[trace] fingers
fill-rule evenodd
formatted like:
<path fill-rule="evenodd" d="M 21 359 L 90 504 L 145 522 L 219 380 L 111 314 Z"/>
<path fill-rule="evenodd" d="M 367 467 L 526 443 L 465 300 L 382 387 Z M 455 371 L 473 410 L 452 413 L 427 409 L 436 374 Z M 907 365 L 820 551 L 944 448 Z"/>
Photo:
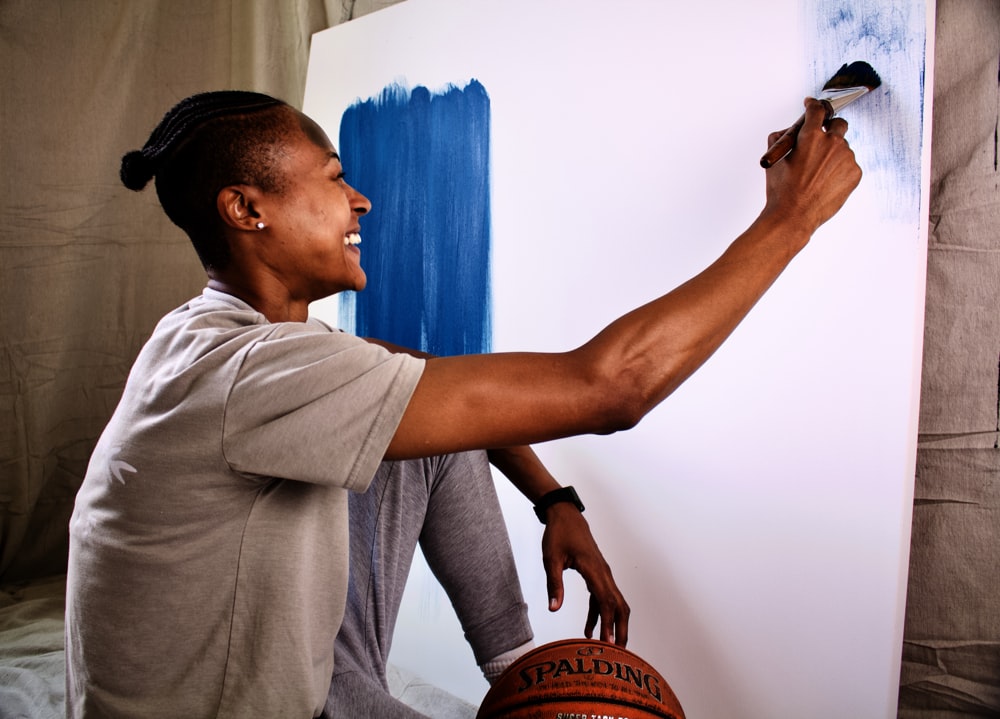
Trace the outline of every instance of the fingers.
<path fill-rule="evenodd" d="M 807 97 L 804 101 L 806 111 L 798 121 L 787 129 L 774 131 L 769 134 L 767 140 L 768 148 L 788 133 L 798 134 L 803 131 L 810 132 L 815 132 L 822 128 L 826 132 L 843 138 L 847 132 L 848 124 L 843 118 L 832 116 L 832 108 L 827 102 Z"/>
<path fill-rule="evenodd" d="M 600 624 L 600 639 L 624 646 L 628 638 L 628 624 L 630 609 L 615 581 L 610 568 L 593 539 L 586 521 L 578 511 L 557 505 L 552 509 L 560 508 L 564 511 L 552 511 L 542 539 L 542 556 L 546 577 L 550 611 L 557 611 L 562 605 L 564 592 L 562 575 L 565 570 L 573 569 L 583 577 L 589 594 L 589 608 L 584 630 L 587 637 L 593 637 L 595 628 Z"/>
<path fill-rule="evenodd" d="M 584 636 L 589 639 L 593 638 L 593 633 L 600 617 L 600 606 L 595 596 L 590 595 L 588 614 L 584 630 Z M 602 637 L 606 633 L 604 627 L 602 627 Z"/>
<path fill-rule="evenodd" d="M 839 117 L 834 117 L 825 122 L 823 127 L 828 134 L 832 134 L 843 138 L 846 134 L 848 127 L 847 121 Z M 791 131 L 799 132 L 800 127 L 793 126 L 785 130 L 772 131 L 767 138 L 767 147 L 771 147 L 780 139 Z"/>
<path fill-rule="evenodd" d="M 628 625 L 630 614 L 630 607 L 614 581 L 610 568 L 604 561 L 592 561 L 591 559 L 573 560 L 566 556 L 556 559 L 549 555 L 543 559 L 546 575 L 550 611 L 558 611 L 562 606 L 564 598 L 563 572 L 567 569 L 575 569 L 584 578 L 589 594 L 589 605 L 584 634 L 588 639 L 593 637 L 595 628 L 600 624 L 600 640 L 625 646 L 628 639 Z"/>
<path fill-rule="evenodd" d="M 585 578 L 590 595 L 588 616 L 585 628 L 585 634 L 589 639 L 593 634 L 593 629 L 600 623 L 600 640 L 626 646 L 628 639 L 628 626 L 631 610 L 623 595 L 614 581 L 610 568 L 602 562 L 600 568 L 578 568 Z"/>
<path fill-rule="evenodd" d="M 828 102 L 824 102 L 815 98 L 808 97 L 804 99 L 805 110 L 802 131 L 815 131 L 823 127 L 828 120 L 832 117 L 832 108 Z"/>
<path fill-rule="evenodd" d="M 583 634 L 587 638 L 593 638 L 594 630 L 600 622 L 600 641 L 616 644 L 623 647 L 627 645 L 628 637 L 628 626 L 630 614 L 630 608 L 624 600 L 609 602 L 600 600 L 595 593 L 591 593 L 588 614 Z"/>
<path fill-rule="evenodd" d="M 826 128 L 833 115 L 833 108 L 828 101 L 811 98 L 806 98 L 804 102 L 806 110 L 800 118 L 786 130 L 769 133 L 768 139 L 768 149 L 762 157 L 760 163 L 765 169 L 772 167 L 793 150 L 797 144 L 799 135 L 804 132 L 806 135 L 819 133 Z M 842 126 L 838 123 L 836 132 L 846 132 L 846 124 Z"/>
<path fill-rule="evenodd" d="M 848 128 L 848 122 L 840 117 L 833 117 L 828 103 L 810 98 L 806 98 L 805 102 L 806 108 L 804 123 L 800 131 L 797 146 L 805 145 L 811 142 L 831 141 L 847 146 L 846 135 Z M 853 153 L 850 158 L 853 160 Z"/>
<path fill-rule="evenodd" d="M 564 594 L 564 589 L 562 579 L 562 574 L 565 568 L 549 561 L 543 560 L 545 567 L 547 582 L 547 590 L 549 601 L 549 611 L 554 612 L 559 610 L 563 604 Z"/>
<path fill-rule="evenodd" d="M 827 101 L 823 101 L 812 98 L 806 98 L 804 102 L 806 109 L 802 131 L 815 132 L 822 128 L 828 134 L 843 138 L 846 134 L 848 127 L 847 121 L 840 117 L 833 117 L 833 108 Z"/>
<path fill-rule="evenodd" d="M 584 629 L 584 637 L 593 638 L 595 628 L 600 624 L 600 640 L 625 646 L 628 636 L 628 624 L 630 609 L 613 580 L 605 581 L 605 576 L 610 577 L 610 569 L 605 567 L 599 571 L 577 567 L 578 571 L 583 575 L 590 595 L 588 613 Z M 564 596 L 562 574 L 564 570 L 570 568 L 569 563 L 545 562 L 549 602 L 549 611 L 556 612 L 562 607 Z"/>
<path fill-rule="evenodd" d="M 848 127 L 847 121 L 839 117 L 834 117 L 826 123 L 825 128 L 828 134 L 844 138 L 846 134 Z"/>
<path fill-rule="evenodd" d="M 601 637 L 602 641 L 612 642 L 620 646 L 626 646 L 628 641 L 628 626 L 630 614 L 630 608 L 621 596 L 619 600 L 610 605 L 606 603 L 600 607 L 601 629 Z M 592 604 L 597 601 L 592 596 Z"/>

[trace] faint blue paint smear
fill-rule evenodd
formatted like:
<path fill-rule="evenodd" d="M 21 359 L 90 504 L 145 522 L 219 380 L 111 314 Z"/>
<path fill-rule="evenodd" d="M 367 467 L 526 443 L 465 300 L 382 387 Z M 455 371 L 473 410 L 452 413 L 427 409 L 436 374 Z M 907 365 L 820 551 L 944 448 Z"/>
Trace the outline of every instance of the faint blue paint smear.
<path fill-rule="evenodd" d="M 877 183 L 884 201 L 883 210 L 887 218 L 912 221 L 919 216 L 926 50 L 927 46 L 925 0 L 803 0 L 807 26 L 804 35 L 815 88 L 806 93 L 816 93 L 844 63 L 862 60 L 872 65 L 882 79 L 882 86 L 870 95 L 845 108 L 842 114 L 850 123 L 848 138 L 865 173 L 864 181 Z"/>
<path fill-rule="evenodd" d="M 377 97 L 355 103 L 344 112 L 338 141 L 348 181 L 369 197 L 374 208 L 362 224 L 362 263 L 368 276 L 368 288 L 360 293 L 347 293 L 341 298 L 340 323 L 347 330 L 440 355 L 490 352 L 492 342 L 490 164 L 490 99 L 484 87 L 474 79 L 461 89 L 451 86 L 438 93 L 419 86 L 411 90 L 399 83 L 387 86 Z"/>

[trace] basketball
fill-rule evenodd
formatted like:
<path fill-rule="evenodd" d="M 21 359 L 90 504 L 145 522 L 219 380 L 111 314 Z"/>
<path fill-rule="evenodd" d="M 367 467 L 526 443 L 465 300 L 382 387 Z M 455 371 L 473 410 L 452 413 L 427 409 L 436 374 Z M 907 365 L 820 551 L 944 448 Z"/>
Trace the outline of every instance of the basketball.
<path fill-rule="evenodd" d="M 529 651 L 508 667 L 492 686 L 484 698 L 476 719 L 685 719 L 681 706 L 665 679 L 652 667 L 633 652 L 613 644 L 587 639 L 573 639 L 552 642 Z"/>

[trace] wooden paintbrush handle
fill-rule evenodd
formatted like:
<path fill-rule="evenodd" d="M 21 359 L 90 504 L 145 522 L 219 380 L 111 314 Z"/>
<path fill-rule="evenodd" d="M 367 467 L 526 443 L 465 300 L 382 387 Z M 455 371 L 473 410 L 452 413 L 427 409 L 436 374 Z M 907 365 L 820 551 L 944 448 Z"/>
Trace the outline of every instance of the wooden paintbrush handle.
<path fill-rule="evenodd" d="M 805 122 L 805 113 L 779 137 L 767 150 L 760 160 L 760 166 L 766 169 L 774 165 L 788 154 L 793 148 L 796 142 L 798 133 Z M 822 100 L 827 109 L 824 123 L 829 121 L 833 115 L 833 108 L 828 101 Z"/>
<path fill-rule="evenodd" d="M 759 164 L 765 169 L 769 168 L 782 159 L 795 145 L 798 133 L 804 123 L 805 116 L 804 114 L 781 135 L 768 149 L 761 159 Z"/>

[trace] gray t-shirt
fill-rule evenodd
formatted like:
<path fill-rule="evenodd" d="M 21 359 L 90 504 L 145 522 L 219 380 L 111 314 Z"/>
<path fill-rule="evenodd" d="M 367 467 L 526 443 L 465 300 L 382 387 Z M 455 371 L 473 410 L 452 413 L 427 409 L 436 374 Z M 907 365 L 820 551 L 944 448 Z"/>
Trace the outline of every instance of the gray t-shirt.
<path fill-rule="evenodd" d="M 133 366 L 120 403 L 95 449 L 72 516 L 67 603 L 67 699 L 69 716 L 146 717 L 313 717 L 322 710 L 333 668 L 333 644 L 343 613 L 347 576 L 347 490 L 366 490 L 422 372 L 423 360 L 395 354 L 317 322 L 272 324 L 242 300 L 207 289 L 202 295 L 162 319 Z"/>

